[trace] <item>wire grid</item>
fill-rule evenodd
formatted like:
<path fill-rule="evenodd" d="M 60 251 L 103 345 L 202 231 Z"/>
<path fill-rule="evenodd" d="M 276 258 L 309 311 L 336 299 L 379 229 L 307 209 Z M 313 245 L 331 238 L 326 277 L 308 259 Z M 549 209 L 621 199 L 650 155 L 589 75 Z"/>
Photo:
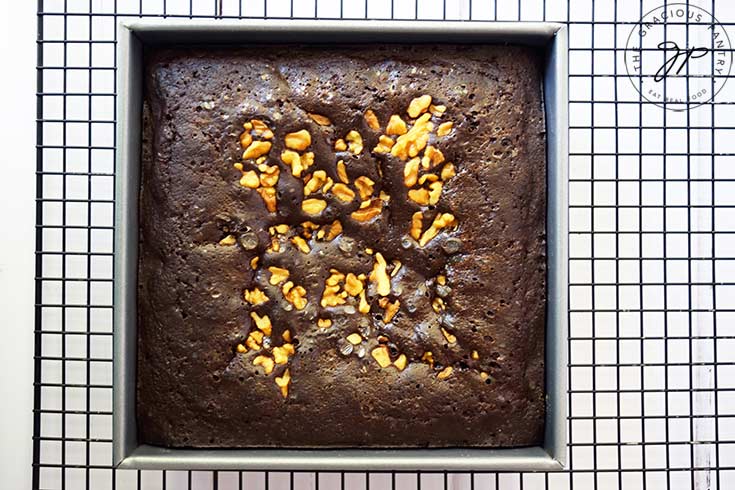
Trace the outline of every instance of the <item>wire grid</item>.
<path fill-rule="evenodd" d="M 633 24 L 662 1 L 564 2 L 560 1 L 384 0 L 258 0 L 38 0 L 37 221 L 34 464 L 34 489 L 122 489 L 362 488 L 637 489 L 727 489 L 735 486 L 735 231 L 735 82 L 725 86 L 714 102 L 686 112 L 668 111 L 642 100 L 626 76 L 622 51 Z M 111 469 L 112 385 L 112 290 L 115 93 L 115 25 L 119 19 L 139 17 L 224 18 L 344 18 L 557 21 L 568 23 L 570 38 L 570 194 L 569 471 L 557 473 L 329 473 L 118 471 Z M 727 30 L 735 27 L 735 8 L 723 0 L 691 2 L 711 12 Z"/>

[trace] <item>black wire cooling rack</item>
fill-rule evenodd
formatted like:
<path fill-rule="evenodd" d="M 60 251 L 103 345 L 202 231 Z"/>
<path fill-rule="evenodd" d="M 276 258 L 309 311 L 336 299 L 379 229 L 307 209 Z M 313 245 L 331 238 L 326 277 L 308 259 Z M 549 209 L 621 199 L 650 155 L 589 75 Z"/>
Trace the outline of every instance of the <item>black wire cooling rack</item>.
<path fill-rule="evenodd" d="M 635 489 L 735 489 L 735 187 L 735 82 L 724 86 L 713 102 L 677 113 L 643 99 L 628 78 L 622 57 L 629 34 L 646 12 L 659 6 L 663 0 L 576 1 L 368 0 L 255 0 L 38 0 L 38 25 L 36 302 L 33 483 L 39 489 L 122 489 L 362 488 Z M 569 25 L 570 153 L 569 471 L 557 473 L 319 473 L 114 471 L 111 467 L 112 407 L 112 288 L 116 21 L 139 17 L 218 18 L 339 18 L 558 21 Z M 735 31 L 735 8 L 728 0 L 691 2 L 716 17 L 723 29 Z M 726 81 L 730 72 L 712 76 L 712 85 Z M 695 78 L 685 73 L 686 84 Z"/>

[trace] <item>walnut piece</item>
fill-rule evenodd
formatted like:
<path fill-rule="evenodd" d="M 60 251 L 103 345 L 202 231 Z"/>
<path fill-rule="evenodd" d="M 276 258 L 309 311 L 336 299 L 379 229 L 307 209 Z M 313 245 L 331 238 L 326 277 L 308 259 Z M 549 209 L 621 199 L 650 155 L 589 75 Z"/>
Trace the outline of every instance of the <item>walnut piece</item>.
<path fill-rule="evenodd" d="M 422 95 L 422 96 L 415 98 L 411 101 L 407 110 L 408 115 L 412 118 L 415 118 L 427 111 L 432 101 L 432 97 L 429 95 Z"/>
<path fill-rule="evenodd" d="M 339 160 L 337 163 L 337 174 L 342 183 L 346 184 L 350 183 L 347 175 L 346 168 L 345 164 L 343 160 Z"/>
<path fill-rule="evenodd" d="M 274 367 L 274 360 L 268 356 L 262 355 L 257 355 L 253 360 L 253 365 L 260 366 L 264 369 L 265 374 L 269 374 L 273 371 Z"/>
<path fill-rule="evenodd" d="M 351 217 L 357 221 L 364 222 L 369 221 L 382 213 L 382 200 L 379 198 L 374 198 L 362 202 L 359 209 L 351 213 Z"/>
<path fill-rule="evenodd" d="M 387 264 L 384 258 L 380 252 L 375 254 L 375 262 L 369 277 L 371 281 L 375 285 L 376 291 L 380 296 L 386 296 L 390 293 L 391 287 L 390 278 L 386 270 Z"/>
<path fill-rule="evenodd" d="M 286 147 L 293 150 L 302 151 L 306 150 L 310 146 L 311 142 L 311 138 L 310 134 L 305 128 L 296 132 L 287 134 L 284 142 Z"/>
<path fill-rule="evenodd" d="M 371 197 L 373 193 L 374 189 L 374 181 L 366 176 L 359 176 L 355 181 L 355 185 L 357 188 L 361 198 L 364 201 Z"/>
<path fill-rule="evenodd" d="M 241 186 L 251 188 L 256 188 L 260 186 L 260 180 L 258 174 L 252 170 L 244 171 L 239 182 Z"/>
<path fill-rule="evenodd" d="M 443 213 L 437 215 L 429 228 L 424 232 L 419 241 L 419 245 L 422 247 L 424 246 L 437 235 L 440 230 L 447 227 L 456 226 L 456 220 L 453 214 L 447 213 Z"/>
<path fill-rule="evenodd" d="M 345 202 L 349 202 L 354 201 L 355 195 L 354 191 L 342 183 L 337 183 L 332 187 L 332 192 L 340 201 Z"/>
<path fill-rule="evenodd" d="M 234 245 L 238 242 L 237 241 L 234 235 L 231 234 L 226 236 L 219 241 L 219 244 L 225 246 L 230 246 Z"/>
<path fill-rule="evenodd" d="M 405 122 L 400 116 L 396 115 L 392 115 L 387 125 L 386 130 L 386 135 L 403 135 L 408 131 L 407 126 Z"/>
<path fill-rule="evenodd" d="M 360 154 L 363 149 L 363 140 L 359 132 L 351 130 L 345 137 L 350 152 L 356 155 Z"/>
<path fill-rule="evenodd" d="M 305 288 L 299 285 L 294 285 L 292 281 L 287 281 L 282 287 L 282 291 L 286 300 L 294 306 L 298 310 L 302 310 L 307 306 L 306 292 Z"/>
<path fill-rule="evenodd" d="M 453 344 L 457 342 L 457 340 L 456 336 L 452 334 L 448 331 L 442 327 L 441 331 L 443 335 L 449 344 Z"/>
<path fill-rule="evenodd" d="M 380 125 L 376 115 L 375 114 L 372 110 L 368 109 L 365 114 L 364 116 L 366 121 L 368 125 L 371 129 L 378 130 L 380 127 Z"/>
<path fill-rule="evenodd" d="M 419 168 L 419 164 L 421 160 L 419 157 L 415 157 L 405 163 L 404 170 L 404 185 L 409 188 L 415 185 L 418 179 Z"/>
<path fill-rule="evenodd" d="M 291 238 L 291 242 L 304 254 L 308 254 L 311 250 L 306 240 L 300 236 L 295 236 Z"/>
<path fill-rule="evenodd" d="M 451 131 L 453 127 L 453 122 L 449 121 L 448 121 L 439 125 L 437 129 L 437 136 L 442 137 L 448 135 Z"/>
<path fill-rule="evenodd" d="M 423 213 L 419 211 L 413 214 L 412 217 L 410 232 L 411 237 L 417 240 L 421 237 L 422 227 Z"/>
<path fill-rule="evenodd" d="M 403 371 L 406 367 L 408 363 L 408 360 L 406 355 L 404 354 L 400 354 L 398 358 L 393 362 L 393 364 L 399 371 Z"/>
<path fill-rule="evenodd" d="M 381 345 L 372 350 L 371 353 L 372 357 L 377 361 L 381 368 L 386 368 L 392 364 L 388 348 L 387 346 Z"/>
<path fill-rule="evenodd" d="M 319 199 L 311 198 L 313 199 L 307 199 L 302 202 L 302 210 L 306 213 L 312 215 L 317 215 L 321 213 L 325 209 L 327 205 L 326 201 Z"/>
<path fill-rule="evenodd" d="M 275 381 L 276 385 L 280 388 L 282 396 L 285 398 L 288 396 L 289 386 L 291 381 L 290 370 L 286 369 L 281 377 L 275 377 Z"/>
<path fill-rule="evenodd" d="M 281 283 L 287 280 L 289 276 L 289 270 L 285 269 L 274 266 L 271 266 L 267 268 L 271 272 L 271 276 L 269 281 L 271 285 L 276 285 Z"/>
<path fill-rule="evenodd" d="M 320 126 L 327 126 L 331 125 L 331 121 L 328 117 L 321 115 L 313 113 L 308 113 L 309 117 Z"/>
<path fill-rule="evenodd" d="M 266 336 L 270 336 L 272 332 L 272 326 L 270 318 L 266 315 L 260 316 L 255 312 L 251 312 L 250 315 L 254 322 L 257 328 Z"/>
<path fill-rule="evenodd" d="M 256 159 L 260 157 L 268 154 L 270 150 L 272 145 L 270 142 L 262 141 L 253 141 L 245 150 L 241 158 L 244 160 Z"/>
<path fill-rule="evenodd" d="M 272 351 L 275 363 L 278 364 L 286 364 L 288 361 L 290 356 L 293 356 L 295 353 L 295 349 L 293 345 L 289 343 L 285 343 L 281 346 L 274 347 Z"/>
<path fill-rule="evenodd" d="M 244 290 L 244 299 L 249 303 L 254 306 L 262 304 L 270 300 L 263 291 L 262 291 L 257 287 L 251 290 Z"/>

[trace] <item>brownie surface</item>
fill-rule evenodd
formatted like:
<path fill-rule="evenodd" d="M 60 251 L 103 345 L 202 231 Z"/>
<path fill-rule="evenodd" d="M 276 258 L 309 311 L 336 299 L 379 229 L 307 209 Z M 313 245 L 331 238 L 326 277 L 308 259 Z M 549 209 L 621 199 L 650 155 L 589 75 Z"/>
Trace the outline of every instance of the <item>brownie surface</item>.
<path fill-rule="evenodd" d="M 546 289 L 546 173 L 540 54 L 528 48 L 501 46 L 404 45 L 320 47 L 255 45 L 241 48 L 157 49 L 146 54 L 146 110 L 141 181 L 138 310 L 137 418 L 141 442 L 170 447 L 509 447 L 541 444 L 544 426 L 544 340 Z"/>

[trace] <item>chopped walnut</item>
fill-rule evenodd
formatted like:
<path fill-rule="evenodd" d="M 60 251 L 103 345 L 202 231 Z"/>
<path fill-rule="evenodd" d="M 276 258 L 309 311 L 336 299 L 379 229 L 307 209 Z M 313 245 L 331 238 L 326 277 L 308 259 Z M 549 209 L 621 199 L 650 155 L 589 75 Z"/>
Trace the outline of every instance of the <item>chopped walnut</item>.
<path fill-rule="evenodd" d="M 294 285 L 293 282 L 289 281 L 282 286 L 282 291 L 286 300 L 294 306 L 297 310 L 301 310 L 305 308 L 307 304 L 306 293 L 306 289 L 299 285 Z"/>
<path fill-rule="evenodd" d="M 251 290 L 244 290 L 244 299 L 249 303 L 254 306 L 262 304 L 270 300 L 263 291 L 262 291 L 257 287 Z"/>
<path fill-rule="evenodd" d="M 372 350 L 371 353 L 372 357 L 377 361 L 381 368 L 386 368 L 392 364 L 388 348 L 387 346 L 381 345 Z"/>
<path fill-rule="evenodd" d="M 365 201 L 372 196 L 374 189 L 374 181 L 366 176 L 359 176 L 355 181 L 355 185 L 360 193 L 361 200 Z"/>
<path fill-rule="evenodd" d="M 449 344 L 453 344 L 457 342 L 457 337 L 442 327 L 441 330 L 442 334 Z"/>
<path fill-rule="evenodd" d="M 334 149 L 337 151 L 346 151 L 347 149 L 347 145 L 344 140 L 344 139 L 339 138 L 341 139 L 336 140 L 334 144 Z"/>
<path fill-rule="evenodd" d="M 410 232 L 411 237 L 417 240 L 421 237 L 422 227 L 423 213 L 419 211 L 412 214 L 412 221 L 411 225 Z"/>
<path fill-rule="evenodd" d="M 363 289 L 364 290 L 360 292 L 359 298 L 360 297 L 358 309 L 359 312 L 365 314 L 369 313 L 370 309 L 370 305 L 368 303 L 366 299 L 366 291 Z"/>
<path fill-rule="evenodd" d="M 418 177 L 419 169 L 419 164 L 421 160 L 419 157 L 416 157 L 408 161 L 407 161 L 404 167 L 404 185 L 409 188 L 415 185 L 417 181 Z"/>
<path fill-rule="evenodd" d="M 354 200 L 355 196 L 354 191 L 345 185 L 346 184 L 338 183 L 332 187 L 332 192 L 340 201 L 345 202 L 350 202 Z"/>
<path fill-rule="evenodd" d="M 250 133 L 246 131 L 241 134 L 240 139 L 240 144 L 243 149 L 246 149 L 252 142 L 252 137 Z"/>
<path fill-rule="evenodd" d="M 429 138 L 429 134 L 433 129 L 433 123 L 430 122 L 431 115 L 427 113 L 422 115 L 415 123 L 407 133 L 398 137 L 395 144 L 391 150 L 391 154 L 403 160 L 417 156 L 427 145 Z"/>
<path fill-rule="evenodd" d="M 300 177 L 304 169 L 304 165 L 302 164 L 300 155 L 294 151 L 290 150 L 284 150 L 281 154 L 281 159 L 283 162 L 291 167 L 292 173 L 295 177 Z"/>
<path fill-rule="evenodd" d="M 285 269 L 274 266 L 271 266 L 267 268 L 271 272 L 271 276 L 269 281 L 271 285 L 276 285 L 281 283 L 287 280 L 289 276 L 289 270 Z"/>
<path fill-rule="evenodd" d="M 386 130 L 386 135 L 401 135 L 406 134 L 408 130 L 405 122 L 400 116 L 396 115 L 392 115 L 387 125 Z"/>
<path fill-rule="evenodd" d="M 356 130 L 351 130 L 345 137 L 345 139 L 348 144 L 349 151 L 354 154 L 357 155 L 361 153 L 363 149 L 363 140 L 360 134 Z"/>
<path fill-rule="evenodd" d="M 445 305 L 443 299 L 439 297 L 436 297 L 432 302 L 432 309 L 436 312 L 438 313 L 444 310 L 445 310 Z"/>
<path fill-rule="evenodd" d="M 343 160 L 339 160 L 337 163 L 337 174 L 342 183 L 346 184 L 350 183 L 348 178 L 345 164 Z"/>
<path fill-rule="evenodd" d="M 430 196 L 429 191 L 423 187 L 418 189 L 409 189 L 408 194 L 409 199 L 419 204 L 424 206 L 429 204 Z"/>
<path fill-rule="evenodd" d="M 437 378 L 442 380 L 447 378 L 450 377 L 453 371 L 453 367 L 449 366 L 447 366 L 441 371 L 437 374 Z"/>
<path fill-rule="evenodd" d="M 434 104 L 430 105 L 429 110 L 432 115 L 436 117 L 441 117 L 444 113 L 446 110 L 446 106 L 442 105 L 432 105 Z"/>
<path fill-rule="evenodd" d="M 313 113 L 308 113 L 309 117 L 320 126 L 327 126 L 331 125 L 331 121 L 328 117 L 321 115 Z"/>
<path fill-rule="evenodd" d="M 311 198 L 313 199 L 307 199 L 302 202 L 302 210 L 306 213 L 312 215 L 317 215 L 321 213 L 325 209 L 327 205 L 326 201 L 319 199 Z"/>
<path fill-rule="evenodd" d="M 272 332 L 272 326 L 270 318 L 266 315 L 260 316 L 255 312 L 251 312 L 250 315 L 258 329 L 263 332 L 266 336 L 270 336 Z"/>
<path fill-rule="evenodd" d="M 291 242 L 303 253 L 308 254 L 311 250 L 307 242 L 300 236 L 295 236 L 291 238 Z"/>
<path fill-rule="evenodd" d="M 273 371 L 274 367 L 274 360 L 268 356 L 262 355 L 257 355 L 253 360 L 253 365 L 260 366 L 264 369 L 265 374 L 269 374 Z"/>
<path fill-rule="evenodd" d="M 441 178 L 444 182 L 448 180 L 456 175 L 455 167 L 452 163 L 448 163 L 443 166 L 443 167 L 440 174 Z"/>
<path fill-rule="evenodd" d="M 282 396 L 285 398 L 288 396 L 289 386 L 291 381 L 290 370 L 286 369 L 281 377 L 275 377 L 275 381 L 276 385 L 280 388 Z"/>
<path fill-rule="evenodd" d="M 311 142 L 311 138 L 310 134 L 305 128 L 296 132 L 287 134 L 285 137 L 285 146 L 290 149 L 299 151 L 303 151 L 310 146 Z"/>
<path fill-rule="evenodd" d="M 388 302 L 385 307 L 384 323 L 388 323 L 391 321 L 399 310 L 400 306 L 400 301 L 396 299 L 394 302 Z"/>
<path fill-rule="evenodd" d="M 404 354 L 400 354 L 398 358 L 393 362 L 393 364 L 399 371 L 403 371 L 406 367 L 408 363 L 408 360 L 406 355 Z"/>
<path fill-rule="evenodd" d="M 289 343 L 285 343 L 281 346 L 274 347 L 272 351 L 275 363 L 278 364 L 286 364 L 288 361 L 290 356 L 293 356 L 295 353 L 295 349 L 293 345 Z"/>
<path fill-rule="evenodd" d="M 377 293 L 381 296 L 386 296 L 390 293 L 391 287 L 390 278 L 386 271 L 387 264 L 384 258 L 380 252 L 375 254 L 375 262 L 369 277 L 371 281 L 375 285 Z"/>
<path fill-rule="evenodd" d="M 453 127 L 453 124 L 450 120 L 439 125 L 437 129 L 437 136 L 442 137 L 448 135 L 451 131 Z"/>
<path fill-rule="evenodd" d="M 261 196 L 266 206 L 266 209 L 270 212 L 276 212 L 277 206 L 276 189 L 273 187 L 263 187 L 256 190 Z"/>
<path fill-rule="evenodd" d="M 429 95 L 422 95 L 422 96 L 415 98 L 411 101 L 407 110 L 408 115 L 412 118 L 416 118 L 420 115 L 427 111 L 432 101 L 432 97 Z"/>
<path fill-rule="evenodd" d="M 280 170 L 277 165 L 269 166 L 265 165 L 262 172 L 260 176 L 260 184 L 264 187 L 274 187 L 277 183 L 279 178 Z"/>
<path fill-rule="evenodd" d="M 433 182 L 429 185 L 428 200 L 429 205 L 433 205 L 437 204 L 440 198 L 443 186 L 443 184 L 440 180 L 436 182 Z"/>
<path fill-rule="evenodd" d="M 327 241 L 331 241 L 333 240 L 342 233 L 343 229 L 341 222 L 339 220 L 335 220 L 329 227 L 327 232 L 324 238 Z"/>
<path fill-rule="evenodd" d="M 231 246 L 236 244 L 237 242 L 235 236 L 230 234 L 223 238 L 219 241 L 219 244 L 225 246 Z"/>
<path fill-rule="evenodd" d="M 246 346 L 252 350 L 259 350 L 263 341 L 264 335 L 262 331 L 256 330 L 252 330 L 249 334 L 246 340 Z"/>
<path fill-rule="evenodd" d="M 434 363 L 433 353 L 430 351 L 426 351 L 422 356 L 421 360 L 426 363 L 430 365 L 433 369 Z"/>
<path fill-rule="evenodd" d="M 442 152 L 431 145 L 428 145 L 424 151 L 424 155 L 421 160 L 422 167 L 427 170 L 434 167 L 441 163 L 445 161 L 444 156 Z"/>
<path fill-rule="evenodd" d="M 424 246 L 437 235 L 440 230 L 444 228 L 456 225 L 456 219 L 451 213 L 444 213 L 437 215 L 429 228 L 424 232 L 419 241 L 419 245 L 422 247 Z"/>
<path fill-rule="evenodd" d="M 239 182 L 241 186 L 251 188 L 256 188 L 260 186 L 260 180 L 258 174 L 252 170 L 244 171 Z"/>
<path fill-rule="evenodd" d="M 356 275 L 352 273 L 348 273 L 345 279 L 345 284 L 344 288 L 350 296 L 355 296 L 359 295 L 362 291 L 364 287 L 363 283 Z"/>
<path fill-rule="evenodd" d="M 382 210 L 382 201 L 379 197 L 374 199 L 368 200 L 362 202 L 359 209 L 351 213 L 351 217 L 357 221 L 366 222 L 381 214 Z"/>
<path fill-rule="evenodd" d="M 368 109 L 365 114 L 364 116 L 366 121 L 368 125 L 371 129 L 377 130 L 381 127 L 380 126 L 378 119 L 374 112 L 372 110 Z"/>
<path fill-rule="evenodd" d="M 304 187 L 304 195 L 306 196 L 319 190 L 326 183 L 327 179 L 327 173 L 323 170 L 318 170 L 306 178 L 308 179 Z"/>
<path fill-rule="evenodd" d="M 241 158 L 244 160 L 256 159 L 269 153 L 272 145 L 270 142 L 262 141 L 253 141 L 245 150 Z"/>
<path fill-rule="evenodd" d="M 380 135 L 378 144 L 372 149 L 376 153 L 389 153 L 394 144 L 394 140 L 388 136 L 384 135 Z"/>

